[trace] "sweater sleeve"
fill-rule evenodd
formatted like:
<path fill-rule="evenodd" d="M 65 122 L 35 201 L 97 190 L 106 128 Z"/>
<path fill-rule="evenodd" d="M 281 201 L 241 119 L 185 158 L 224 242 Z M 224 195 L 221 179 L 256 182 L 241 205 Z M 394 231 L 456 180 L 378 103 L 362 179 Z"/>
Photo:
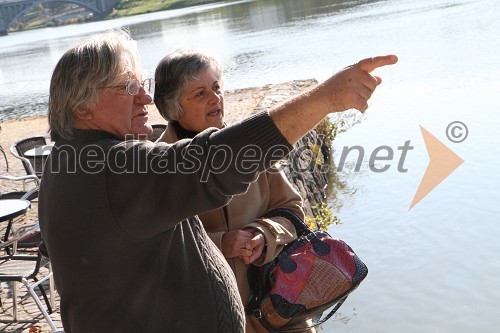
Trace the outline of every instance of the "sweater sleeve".
<path fill-rule="evenodd" d="M 116 223 L 129 232 L 140 237 L 150 237 L 172 228 L 183 219 L 225 205 L 233 195 L 244 193 L 260 173 L 288 154 L 292 147 L 281 134 L 267 113 L 260 113 L 242 122 L 220 130 L 210 129 L 204 131 L 191 140 L 181 140 L 173 144 L 160 143 L 154 144 L 148 141 L 127 141 L 109 148 L 107 170 L 107 182 L 108 196 Z"/>

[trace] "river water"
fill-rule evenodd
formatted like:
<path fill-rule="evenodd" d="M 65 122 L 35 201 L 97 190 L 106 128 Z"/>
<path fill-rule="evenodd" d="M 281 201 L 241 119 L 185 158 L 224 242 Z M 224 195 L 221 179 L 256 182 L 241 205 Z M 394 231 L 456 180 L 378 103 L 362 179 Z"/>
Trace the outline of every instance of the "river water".
<path fill-rule="evenodd" d="M 197 48 L 217 56 L 224 63 L 226 88 L 232 89 L 300 79 L 316 78 L 321 81 L 340 68 L 366 56 L 394 53 L 401 59 L 397 65 L 376 71 L 385 80 L 377 91 L 365 116 L 356 118 L 360 121 L 335 139 L 335 166 L 338 170 L 329 198 L 330 204 L 343 223 L 330 228 L 330 233 L 347 241 L 367 264 L 370 272 L 366 280 L 348 299 L 336 317 L 323 325 L 320 332 L 415 332 L 438 333 L 498 332 L 500 293 L 500 221 L 499 191 L 500 187 L 498 129 L 500 124 L 497 98 L 500 91 L 500 5 L 496 0 L 346 1 L 267 0 L 231 2 L 188 9 L 160 12 L 108 21 L 16 33 L 0 38 L 0 119 L 45 113 L 50 74 L 56 62 L 65 50 L 84 35 L 114 27 L 127 26 L 138 41 L 145 71 L 151 73 L 162 56 L 180 47 Z M 430 161 L 420 126 L 465 161 L 409 211 L 410 204 Z M 357 169 L 354 153 L 341 159 L 341 151 L 354 146 L 362 147 L 364 153 Z M 454 131 L 446 133 L 448 125 L 459 120 L 465 127 L 448 127 Z M 391 151 L 393 157 L 370 162 L 370 156 L 389 156 Z M 411 149 L 402 154 L 405 141 Z"/>

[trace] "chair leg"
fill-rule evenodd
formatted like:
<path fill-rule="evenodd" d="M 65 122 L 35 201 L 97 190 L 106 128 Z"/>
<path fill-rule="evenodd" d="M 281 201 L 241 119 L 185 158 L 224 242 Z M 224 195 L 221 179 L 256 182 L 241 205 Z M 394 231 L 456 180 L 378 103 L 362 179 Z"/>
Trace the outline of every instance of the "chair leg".
<path fill-rule="evenodd" d="M 14 322 L 17 321 L 17 283 L 16 281 L 12 281 L 12 291 L 13 313 L 13 320 Z"/>
<path fill-rule="evenodd" d="M 27 288 L 42 314 L 50 326 L 52 330 L 52 331 L 56 331 L 57 327 L 51 318 L 38 297 L 34 289 L 35 286 L 39 286 L 39 284 L 50 278 L 50 276 L 46 276 L 46 277 L 38 281 L 33 285 L 29 285 L 31 284 L 25 279 L 22 280 L 23 283 Z"/>
<path fill-rule="evenodd" d="M 47 311 L 50 315 L 52 312 L 52 308 L 51 303 L 48 298 L 46 293 L 45 290 L 41 284 L 38 284 L 38 287 L 42 296 L 43 297 L 45 302 L 47 306 Z M 38 282 L 38 279 L 34 278 L 33 278 L 35 282 Z"/>
<path fill-rule="evenodd" d="M 52 269 L 51 262 L 49 262 L 49 272 L 50 276 L 49 283 L 49 294 L 50 304 L 53 309 L 55 305 L 55 295 L 54 278 L 52 273 Z"/>

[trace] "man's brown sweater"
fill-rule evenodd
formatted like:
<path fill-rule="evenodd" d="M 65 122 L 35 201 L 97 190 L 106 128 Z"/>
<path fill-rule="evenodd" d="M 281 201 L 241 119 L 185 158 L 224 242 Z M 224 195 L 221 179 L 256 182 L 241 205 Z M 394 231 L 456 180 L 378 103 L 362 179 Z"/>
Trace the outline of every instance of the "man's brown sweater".
<path fill-rule="evenodd" d="M 196 214 L 223 206 L 236 194 L 243 193 L 258 174 L 286 155 L 291 147 L 266 113 L 261 113 L 239 124 L 220 130 L 210 129 L 201 133 L 192 140 L 182 140 L 172 145 L 152 143 L 148 141 L 123 141 L 106 132 L 90 130 L 76 130 L 73 140 L 57 142 L 45 167 L 39 198 L 39 216 L 42 232 L 52 263 L 56 285 L 61 299 L 61 316 L 66 333 L 115 332 L 244 333 L 244 311 L 231 270 L 213 242 L 209 240 Z M 244 161 L 248 148 L 260 152 L 261 160 L 257 164 L 254 154 L 250 161 Z M 259 165 L 250 169 L 249 164 Z"/>

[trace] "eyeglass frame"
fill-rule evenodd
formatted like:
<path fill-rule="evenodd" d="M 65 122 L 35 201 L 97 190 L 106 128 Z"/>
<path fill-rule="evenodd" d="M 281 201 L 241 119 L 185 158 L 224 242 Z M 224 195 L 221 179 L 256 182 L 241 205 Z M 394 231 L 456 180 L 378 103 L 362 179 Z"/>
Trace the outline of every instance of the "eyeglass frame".
<path fill-rule="evenodd" d="M 148 78 L 142 81 L 135 79 L 129 79 L 125 85 L 112 86 L 104 87 L 102 88 L 125 88 L 125 89 L 130 96 L 134 96 L 138 95 L 140 91 L 140 87 L 143 86 L 147 94 L 152 95 L 154 94 L 155 88 L 155 82 L 153 78 Z M 138 88 L 136 93 L 132 93 L 131 90 L 134 86 L 131 84 L 135 84 L 136 87 L 138 82 L 139 83 Z M 150 88 L 146 90 L 146 82 L 150 82 L 149 83 Z"/>

